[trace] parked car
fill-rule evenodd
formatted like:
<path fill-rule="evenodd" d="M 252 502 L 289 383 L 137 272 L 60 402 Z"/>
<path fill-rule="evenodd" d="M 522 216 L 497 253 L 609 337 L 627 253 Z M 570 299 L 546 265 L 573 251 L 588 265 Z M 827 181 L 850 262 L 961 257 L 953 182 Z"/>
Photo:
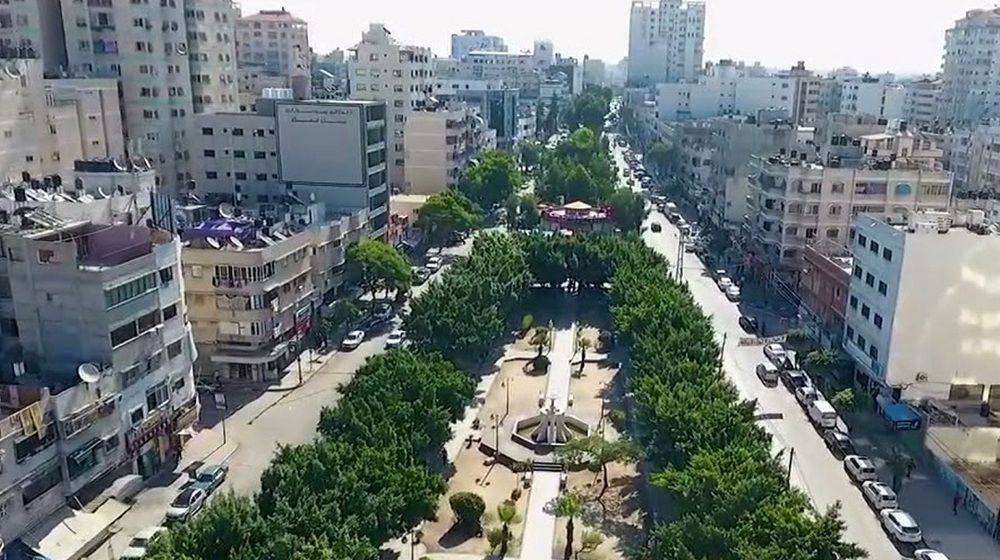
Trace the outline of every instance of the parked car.
<path fill-rule="evenodd" d="M 778 343 L 773 343 L 765 345 L 763 351 L 765 356 L 775 364 L 780 366 L 786 355 L 786 352 L 782 344 Z"/>
<path fill-rule="evenodd" d="M 945 554 L 932 549 L 919 549 L 914 552 L 914 560 L 949 560 Z"/>
<path fill-rule="evenodd" d="M 187 521 L 197 514 L 204 505 L 207 495 L 205 491 L 200 488 L 189 486 L 178 494 L 170 505 L 166 513 L 166 519 L 168 523 L 175 523 Z"/>
<path fill-rule="evenodd" d="M 741 328 L 748 333 L 753 334 L 758 333 L 759 329 L 759 324 L 756 318 L 743 315 L 741 315 L 738 321 Z"/>
<path fill-rule="evenodd" d="M 432 256 L 427 259 L 425 264 L 425 268 L 432 273 L 432 274 L 440 269 L 442 265 L 442 258 L 439 256 Z"/>
<path fill-rule="evenodd" d="M 809 385 L 805 385 L 796 388 L 794 392 L 796 399 L 801 407 L 806 408 L 819 398 L 820 398 L 817 390 L 813 387 Z"/>
<path fill-rule="evenodd" d="M 811 423 L 816 427 L 822 429 L 833 429 L 837 427 L 839 417 L 835 408 L 827 401 L 822 399 L 821 395 L 817 394 L 815 399 L 809 404 L 806 410 Z"/>
<path fill-rule="evenodd" d="M 143 558 L 149 545 L 163 532 L 167 530 L 165 527 L 150 527 L 141 530 L 135 534 L 129 542 L 125 550 L 120 554 L 120 559 L 125 560 L 138 560 Z"/>
<path fill-rule="evenodd" d="M 206 494 L 210 495 L 222 485 L 228 474 L 229 467 L 226 465 L 206 465 L 199 469 L 194 480 L 194 486 L 205 491 Z"/>
<path fill-rule="evenodd" d="M 356 330 L 349 332 L 341 342 L 341 347 L 346 350 L 353 350 L 358 348 L 365 339 L 365 332 L 360 330 Z"/>
<path fill-rule="evenodd" d="M 741 295 L 741 291 L 739 287 L 734 285 L 726 289 L 726 295 L 729 300 L 734 302 L 739 301 Z"/>
<path fill-rule="evenodd" d="M 852 441 L 848 435 L 836 429 L 829 429 L 824 432 L 823 436 L 824 442 L 829 449 L 838 457 L 842 457 L 857 454 Z"/>
<path fill-rule="evenodd" d="M 386 340 L 385 346 L 387 349 L 398 348 L 402 346 L 405 339 L 405 331 L 398 329 L 390 333 Z"/>
<path fill-rule="evenodd" d="M 922 533 L 915 519 L 908 513 L 900 509 L 884 509 L 879 513 L 883 526 L 892 539 L 902 543 L 919 543 L 923 541 Z"/>
<path fill-rule="evenodd" d="M 862 483 L 869 480 L 875 480 L 877 475 L 874 463 L 868 457 L 857 455 L 849 455 L 844 458 L 844 467 L 851 479 L 857 482 Z"/>
<path fill-rule="evenodd" d="M 373 314 L 374 318 L 379 321 L 384 321 L 390 319 L 394 313 L 393 309 L 391 305 L 386 303 L 380 303 L 376 308 Z"/>
<path fill-rule="evenodd" d="M 773 387 L 777 386 L 779 375 L 778 369 L 771 362 L 762 362 L 756 366 L 755 370 L 758 377 L 765 385 Z"/>
<path fill-rule="evenodd" d="M 788 369 L 781 368 L 777 362 L 775 365 L 780 371 L 781 380 L 787 389 L 793 393 L 802 387 L 808 386 L 810 385 L 810 381 L 807 375 L 802 370 Z"/>
<path fill-rule="evenodd" d="M 733 284 L 732 280 L 727 276 L 723 276 L 717 279 L 717 285 L 721 291 L 725 292 L 728 288 L 732 286 Z"/>
<path fill-rule="evenodd" d="M 662 225 L 657 222 L 653 222 L 650 226 L 651 231 L 656 232 L 658 232 L 657 233 L 662 231 Z"/>
<path fill-rule="evenodd" d="M 727 272 L 722 269 L 718 269 L 713 272 L 713 277 L 717 280 L 727 276 Z"/>
<path fill-rule="evenodd" d="M 862 492 L 863 496 L 870 506 L 877 511 L 898 508 L 898 500 L 896 494 L 889 485 L 883 482 L 875 480 L 871 480 L 862 483 Z"/>
<path fill-rule="evenodd" d="M 427 281 L 427 279 L 431 276 L 431 272 L 427 268 L 423 267 L 414 267 L 413 270 L 413 285 L 420 285 Z"/>

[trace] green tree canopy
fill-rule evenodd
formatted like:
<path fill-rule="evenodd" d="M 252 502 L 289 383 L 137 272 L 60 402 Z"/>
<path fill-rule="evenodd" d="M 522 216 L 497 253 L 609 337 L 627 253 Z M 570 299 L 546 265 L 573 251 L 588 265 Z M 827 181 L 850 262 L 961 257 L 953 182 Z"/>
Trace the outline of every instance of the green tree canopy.
<path fill-rule="evenodd" d="M 374 297 L 379 290 L 389 290 L 393 289 L 408 290 L 412 283 L 412 272 L 406 258 L 393 247 L 383 241 L 378 240 L 364 239 L 348 248 L 347 262 L 354 270 L 362 286 Z"/>
<path fill-rule="evenodd" d="M 612 95 L 610 88 L 590 87 L 581 94 L 574 97 L 566 110 L 566 123 L 572 129 L 586 127 L 598 134 L 602 131 L 609 112 Z"/>
<path fill-rule="evenodd" d="M 466 197 L 458 191 L 449 190 L 443 193 L 433 195 L 429 197 L 421 208 L 417 224 L 425 233 L 432 244 L 441 244 L 447 242 L 451 235 L 458 232 L 468 232 L 482 224 L 482 218 L 481 211 Z"/>
<path fill-rule="evenodd" d="M 671 172 L 678 168 L 680 155 L 671 141 L 666 139 L 660 139 L 653 144 L 646 153 L 645 160 L 647 164 L 663 172 Z"/>
<path fill-rule="evenodd" d="M 465 174 L 459 185 L 460 191 L 470 200 L 486 211 L 501 204 L 524 184 L 525 178 L 513 156 L 508 152 L 500 150 L 491 150 L 479 155 L 476 162 L 466 170 Z"/>
<path fill-rule="evenodd" d="M 607 142 L 597 133 L 587 128 L 580 128 L 542 156 L 540 184 L 536 185 L 536 191 L 543 201 L 567 203 L 580 200 L 589 203 L 594 203 L 607 200 L 614 191 L 617 183 L 617 176 L 614 171 Z"/>
<path fill-rule="evenodd" d="M 645 206 L 645 202 L 639 194 L 629 189 L 622 188 L 615 191 L 608 199 L 608 203 L 612 210 L 612 218 L 616 226 L 623 231 L 632 232 L 637 232 L 646 216 Z"/>

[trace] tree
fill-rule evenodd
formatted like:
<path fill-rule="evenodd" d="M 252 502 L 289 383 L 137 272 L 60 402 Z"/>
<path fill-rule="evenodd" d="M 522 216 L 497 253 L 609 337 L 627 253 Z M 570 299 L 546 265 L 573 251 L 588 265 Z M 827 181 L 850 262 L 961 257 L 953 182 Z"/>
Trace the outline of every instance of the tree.
<path fill-rule="evenodd" d="M 521 165 L 526 169 L 530 169 L 538 165 L 541 160 L 541 155 L 544 149 L 541 143 L 531 141 L 528 141 L 518 144 L 518 151 Z"/>
<path fill-rule="evenodd" d="M 839 363 L 839 358 L 836 352 L 826 347 L 808 353 L 805 359 L 805 365 L 815 368 L 819 370 L 826 371 L 830 370 Z"/>
<path fill-rule="evenodd" d="M 525 178 L 513 156 L 508 151 L 492 150 L 480 154 L 474 164 L 467 169 L 463 178 L 459 185 L 459 190 L 470 200 L 483 209 L 488 210 L 503 203 L 509 196 L 517 192 L 525 182 Z"/>
<path fill-rule="evenodd" d="M 667 139 L 659 139 L 647 151 L 645 161 L 659 171 L 663 173 L 672 173 L 678 166 L 678 161 L 679 155 L 673 143 Z"/>
<path fill-rule="evenodd" d="M 584 336 L 579 336 L 577 344 L 581 354 L 581 371 L 583 371 L 586 360 L 587 351 L 593 347 L 593 343 L 592 339 Z"/>
<path fill-rule="evenodd" d="M 465 529 L 479 529 L 482 516 L 485 512 L 486 505 L 482 497 L 476 494 L 469 492 L 459 492 L 449 497 L 449 504 L 456 518 L 456 523 L 461 527 Z"/>
<path fill-rule="evenodd" d="M 539 358 L 542 355 L 549 342 L 551 334 L 548 328 L 544 327 L 536 327 L 529 342 L 533 346 L 537 348 Z"/>
<path fill-rule="evenodd" d="M 552 507 L 553 513 L 557 517 L 566 519 L 566 545 L 564 551 L 564 560 L 570 560 L 573 556 L 575 529 L 575 520 L 583 511 L 585 501 L 580 495 L 572 491 L 567 491 L 556 498 Z"/>
<path fill-rule="evenodd" d="M 527 229 L 532 229 L 538 226 L 541 220 L 541 214 L 538 208 L 538 198 L 532 193 L 525 193 L 520 196 L 518 202 L 518 226 Z"/>
<path fill-rule="evenodd" d="M 516 507 L 512 502 L 506 501 L 497 506 L 498 519 L 502 524 L 502 537 L 500 555 L 505 556 L 512 537 L 510 530 L 510 524 L 514 522 L 516 518 Z"/>
<path fill-rule="evenodd" d="M 646 215 L 645 206 L 645 202 L 639 194 L 629 189 L 619 189 L 611 195 L 608 203 L 612 210 L 612 217 L 618 228 L 625 232 L 638 232 L 643 221 Z"/>
<path fill-rule="evenodd" d="M 360 283 L 372 297 L 372 308 L 373 312 L 376 295 L 379 290 L 408 290 L 412 282 L 412 272 L 408 263 L 404 256 L 395 249 L 383 241 L 378 240 L 364 239 L 349 248 L 347 261 L 355 270 L 360 279 Z"/>
<path fill-rule="evenodd" d="M 601 534 L 594 531 L 584 531 L 581 536 L 581 544 L 576 556 L 577 560 L 579 560 L 581 554 L 595 551 L 604 542 L 604 538 Z"/>
<path fill-rule="evenodd" d="M 854 409 L 855 405 L 855 396 L 852 388 L 846 388 L 837 392 L 830 400 L 831 404 L 837 409 L 843 411 L 849 411 Z"/>
<path fill-rule="evenodd" d="M 362 311 L 355 300 L 346 298 L 338 300 L 332 304 L 330 316 L 323 321 L 324 330 L 330 338 L 334 337 L 339 330 L 349 326 L 362 315 Z"/>
<path fill-rule="evenodd" d="M 637 461 L 639 454 L 638 448 L 627 440 L 620 440 L 610 441 L 597 434 L 584 437 L 571 439 L 566 445 L 557 450 L 557 454 L 571 464 L 588 466 L 593 469 L 601 471 L 603 478 L 603 486 L 596 500 L 600 501 L 608 490 L 610 484 L 608 468 L 610 464 Z"/>
<path fill-rule="evenodd" d="M 448 242 L 453 234 L 461 232 L 468 232 L 482 224 L 482 217 L 479 209 L 475 207 L 469 199 L 457 191 L 450 190 L 429 197 L 420 209 L 419 216 L 416 223 L 425 233 L 432 244 L 443 244 Z"/>

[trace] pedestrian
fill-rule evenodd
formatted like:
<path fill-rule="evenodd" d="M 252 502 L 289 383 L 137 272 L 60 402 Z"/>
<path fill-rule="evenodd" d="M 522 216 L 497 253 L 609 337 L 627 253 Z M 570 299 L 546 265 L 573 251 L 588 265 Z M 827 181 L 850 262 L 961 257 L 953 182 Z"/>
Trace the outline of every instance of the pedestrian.
<path fill-rule="evenodd" d="M 953 500 L 953 515 L 958 515 L 958 509 L 962 499 L 961 497 L 957 492 Z"/>

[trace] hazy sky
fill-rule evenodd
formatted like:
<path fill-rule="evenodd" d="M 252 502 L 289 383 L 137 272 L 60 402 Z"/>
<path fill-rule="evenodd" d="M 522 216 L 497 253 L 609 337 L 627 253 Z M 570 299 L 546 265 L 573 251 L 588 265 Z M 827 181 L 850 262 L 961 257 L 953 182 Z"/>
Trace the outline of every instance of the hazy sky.
<path fill-rule="evenodd" d="M 945 30 L 970 9 L 992 7 L 991 2 L 971 0 L 783 0 L 707 0 L 706 61 L 727 58 L 762 63 L 770 67 L 787 67 L 803 59 L 809 68 L 827 70 L 847 65 L 870 72 L 927 73 L 939 71 Z M 241 0 L 245 14 L 259 10 L 284 8 L 309 21 L 311 45 L 319 53 L 356 44 L 369 22 L 381 22 L 402 42 L 431 47 L 438 56 L 448 56 L 451 34 L 463 29 L 478 29 L 504 37 L 512 50 L 529 49 L 534 39 L 551 39 L 560 54 L 581 57 L 585 54 L 614 63 L 627 54 L 629 0 L 459 0 Z"/>

